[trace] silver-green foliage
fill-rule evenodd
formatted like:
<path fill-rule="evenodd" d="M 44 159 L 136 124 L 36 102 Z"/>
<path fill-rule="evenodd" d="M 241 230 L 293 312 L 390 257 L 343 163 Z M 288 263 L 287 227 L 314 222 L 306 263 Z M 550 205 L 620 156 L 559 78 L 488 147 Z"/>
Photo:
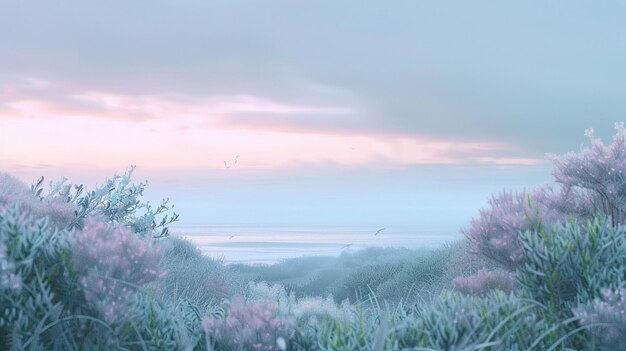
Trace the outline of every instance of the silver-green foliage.
<path fill-rule="evenodd" d="M 395 345 L 398 349 L 457 350 L 545 350 L 550 342 L 554 342 L 542 334 L 547 328 L 546 323 L 539 318 L 535 311 L 537 306 L 526 303 L 513 295 L 498 291 L 491 291 L 484 297 L 469 296 L 456 293 L 452 294 L 445 293 L 438 302 L 433 305 L 420 309 L 415 317 L 408 318 L 393 331 L 390 337 L 390 344 Z"/>
<path fill-rule="evenodd" d="M 290 350 L 299 351 L 319 350 L 328 351 L 339 351 L 343 350 L 348 351 L 358 351 L 383 350 L 386 334 L 388 330 L 380 325 L 383 320 L 386 322 L 387 315 L 377 313 L 374 311 L 366 309 L 361 309 L 360 311 L 346 318 L 341 318 L 337 319 L 328 317 L 312 321 L 308 324 L 299 328 L 290 343 Z"/>
<path fill-rule="evenodd" d="M 626 349 L 626 299 L 625 301 L 626 290 L 622 289 L 611 290 L 607 289 L 602 291 L 602 297 L 582 305 L 574 310 L 574 314 L 580 319 L 579 321 L 583 328 L 588 328 L 593 338 L 592 343 L 596 344 L 602 351 L 617 350 L 622 350 Z"/>
<path fill-rule="evenodd" d="M 169 234 L 168 225 L 178 220 L 179 215 L 175 213 L 167 214 L 173 207 L 167 198 L 161 201 L 159 205 L 154 207 L 148 202 L 142 203 L 141 199 L 148 183 L 143 181 L 138 184 L 131 184 L 131 178 L 136 166 L 132 166 L 129 170 L 121 176 L 117 174 L 110 178 L 106 179 L 103 185 L 98 186 L 93 190 L 89 191 L 81 184 L 68 184 L 66 178 L 58 182 L 51 182 L 46 193 L 43 187 L 44 178 L 42 176 L 39 181 L 31 186 L 31 191 L 42 201 L 51 202 L 58 201 L 67 203 L 73 206 L 75 216 L 69 224 L 69 228 L 82 228 L 85 219 L 91 216 L 96 216 L 109 223 L 118 223 L 129 227 L 137 234 L 144 236 L 164 237 Z"/>
<path fill-rule="evenodd" d="M 621 226 L 615 227 L 611 225 L 610 218 L 600 217 L 581 225 L 573 219 L 568 223 L 556 225 L 551 231 L 527 231 L 520 236 L 524 249 L 525 265 L 517 271 L 517 284 L 520 289 L 520 293 L 542 304 L 562 318 L 571 316 L 570 309 L 580 303 L 585 303 L 599 297 L 601 290 L 624 287 L 624 279 L 626 275 L 626 228 Z"/>
<path fill-rule="evenodd" d="M 5 176 L 0 178 L 0 295 L 0 349 L 25 350 L 76 350 L 80 349 L 119 350 L 154 350 L 191 348 L 200 338 L 185 323 L 180 309 L 154 298 L 146 281 L 136 275 L 123 273 L 128 269 L 141 273 L 150 272 L 147 276 L 156 277 L 155 267 L 150 266 L 154 261 L 139 260 L 141 266 L 132 266 L 127 259 L 128 250 L 141 255 L 155 255 L 152 246 L 146 244 L 129 230 L 92 232 L 99 239 L 93 242 L 94 246 L 76 246 L 77 234 L 85 232 L 69 229 L 74 217 L 55 216 L 59 202 L 36 199 L 24 186 Z M 110 304 L 121 305 L 110 319 L 105 318 L 101 308 L 88 299 L 88 291 L 95 288 L 112 292 Z M 108 246 L 107 256 L 88 263 L 75 250 L 94 250 L 95 255 L 101 253 L 96 246 Z M 129 288 L 108 289 L 111 281 Z M 83 267 L 94 274 L 89 275 L 76 267 Z M 113 233 L 111 241 L 107 243 L 103 238 Z M 117 299 L 119 291 L 125 291 L 123 298 Z M 99 222 L 102 228 L 113 224 Z M 121 281 L 122 277 L 130 277 L 130 281 Z M 128 241 L 120 240 L 125 234 Z M 83 230 L 93 230 L 89 226 Z"/>
<path fill-rule="evenodd" d="M 69 247 L 64 233 L 50 229 L 47 218 L 33 219 L 28 212 L 21 210 L 18 205 L 14 205 L 0 212 L 0 242 L 5 249 L 1 258 L 3 269 L 1 273 L 4 284 L 0 284 L 0 340 L 5 346 L 10 345 L 26 348 L 33 347 L 42 343 L 51 343 L 55 341 L 53 336 L 60 327 L 52 324 L 61 317 L 64 307 L 64 300 L 69 302 L 73 290 L 68 276 L 69 261 Z"/>

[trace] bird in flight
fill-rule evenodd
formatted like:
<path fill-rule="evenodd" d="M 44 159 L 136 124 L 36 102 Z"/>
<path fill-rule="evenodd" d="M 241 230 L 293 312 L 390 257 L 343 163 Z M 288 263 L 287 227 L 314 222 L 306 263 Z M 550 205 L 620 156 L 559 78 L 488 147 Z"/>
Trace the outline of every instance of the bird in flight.
<path fill-rule="evenodd" d="M 231 235 L 229 238 L 229 240 L 235 237 L 235 235 Z"/>
<path fill-rule="evenodd" d="M 340 249 L 343 250 L 345 249 L 348 248 L 354 244 L 351 243 L 346 245 L 345 245 Z"/>
<path fill-rule="evenodd" d="M 237 164 L 238 163 L 238 159 L 240 156 L 241 155 L 236 155 L 234 159 L 234 160 L 233 164 Z M 227 161 L 223 161 L 226 168 L 231 168 L 231 164 L 228 164 Z"/>
<path fill-rule="evenodd" d="M 387 228 L 382 228 L 380 229 L 374 233 L 375 236 L 379 234 Z"/>

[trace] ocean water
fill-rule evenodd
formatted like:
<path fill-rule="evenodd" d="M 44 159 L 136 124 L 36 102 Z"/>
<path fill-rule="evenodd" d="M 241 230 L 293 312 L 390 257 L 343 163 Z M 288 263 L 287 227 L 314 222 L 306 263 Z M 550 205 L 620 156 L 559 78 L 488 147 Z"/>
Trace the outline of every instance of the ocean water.
<path fill-rule="evenodd" d="M 205 255 L 223 260 L 228 264 L 236 263 L 253 264 L 272 264 L 288 258 L 311 256 L 339 256 L 343 251 L 352 252 L 369 247 L 403 247 L 413 249 L 424 249 L 437 248 L 464 238 L 457 228 L 426 228 L 414 226 L 388 227 L 377 235 L 374 235 L 380 227 L 358 226 L 329 227 L 319 226 L 297 227 L 273 227 L 265 226 L 255 227 L 249 226 L 245 227 L 231 226 L 226 227 L 208 226 L 176 226 L 170 228 L 172 235 L 188 239 L 198 246 Z"/>

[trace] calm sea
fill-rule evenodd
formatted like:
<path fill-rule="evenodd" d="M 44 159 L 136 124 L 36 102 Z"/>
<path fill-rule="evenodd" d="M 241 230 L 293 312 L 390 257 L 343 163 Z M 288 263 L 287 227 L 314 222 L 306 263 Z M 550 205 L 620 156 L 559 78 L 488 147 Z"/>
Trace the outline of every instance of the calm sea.
<path fill-rule="evenodd" d="M 369 247 L 403 247 L 413 249 L 424 249 L 435 248 L 462 239 L 462 235 L 457 228 L 388 227 L 377 235 L 374 235 L 381 227 L 324 227 L 320 226 L 310 227 L 247 227 L 231 226 L 227 227 L 205 226 L 177 226 L 170 228 L 173 235 L 184 237 L 199 246 L 203 253 L 211 257 L 224 259 L 225 263 L 270 264 L 289 258 L 308 256 L 336 256 L 345 251 L 351 252 Z"/>

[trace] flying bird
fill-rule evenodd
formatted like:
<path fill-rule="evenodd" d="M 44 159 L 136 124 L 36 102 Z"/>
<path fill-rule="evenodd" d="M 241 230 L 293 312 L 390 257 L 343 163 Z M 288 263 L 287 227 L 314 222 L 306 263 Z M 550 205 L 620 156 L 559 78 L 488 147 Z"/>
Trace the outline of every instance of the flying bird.
<path fill-rule="evenodd" d="M 238 159 L 240 156 L 241 155 L 236 155 L 234 161 L 235 165 L 236 164 L 238 163 Z"/>
<path fill-rule="evenodd" d="M 382 228 L 380 229 L 374 233 L 375 236 L 379 234 L 387 228 Z"/>
<path fill-rule="evenodd" d="M 235 235 L 231 235 L 229 238 L 229 240 L 235 237 Z"/>
<path fill-rule="evenodd" d="M 348 248 L 354 244 L 351 243 L 346 245 L 345 245 L 340 249 L 343 250 L 345 249 Z"/>
<path fill-rule="evenodd" d="M 226 161 L 223 161 L 226 168 L 230 168 L 232 166 L 228 165 L 228 163 Z"/>

